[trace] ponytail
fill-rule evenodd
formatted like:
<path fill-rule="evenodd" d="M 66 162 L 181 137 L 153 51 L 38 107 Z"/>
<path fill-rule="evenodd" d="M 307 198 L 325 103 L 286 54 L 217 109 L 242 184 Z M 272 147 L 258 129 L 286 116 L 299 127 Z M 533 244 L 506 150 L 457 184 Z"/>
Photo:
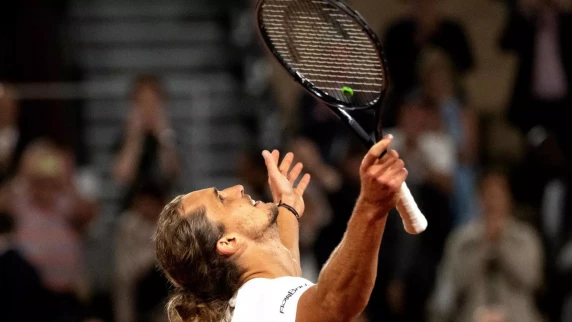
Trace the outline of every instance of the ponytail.
<path fill-rule="evenodd" d="M 229 301 L 217 299 L 206 301 L 197 297 L 192 293 L 184 290 L 180 290 L 172 296 L 167 305 L 167 311 L 170 322 L 230 322 L 232 309 Z"/>

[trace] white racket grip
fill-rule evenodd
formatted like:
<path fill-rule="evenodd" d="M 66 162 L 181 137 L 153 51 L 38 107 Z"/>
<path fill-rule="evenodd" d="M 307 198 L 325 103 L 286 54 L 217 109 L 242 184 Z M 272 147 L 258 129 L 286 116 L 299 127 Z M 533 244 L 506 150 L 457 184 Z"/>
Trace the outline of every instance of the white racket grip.
<path fill-rule="evenodd" d="M 426 230 L 428 224 L 427 220 L 418 207 L 410 191 L 405 182 L 403 182 L 400 192 L 400 199 L 397 204 L 397 209 L 402 219 L 404 227 L 406 232 L 410 234 L 418 234 Z"/>

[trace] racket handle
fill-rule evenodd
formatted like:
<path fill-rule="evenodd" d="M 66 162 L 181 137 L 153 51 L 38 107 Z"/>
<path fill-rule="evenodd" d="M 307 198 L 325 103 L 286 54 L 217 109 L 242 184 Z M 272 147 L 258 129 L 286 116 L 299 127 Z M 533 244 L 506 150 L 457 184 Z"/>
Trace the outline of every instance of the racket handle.
<path fill-rule="evenodd" d="M 410 191 L 405 182 L 403 182 L 400 192 L 400 199 L 397 204 L 397 209 L 402 219 L 404 227 L 406 232 L 410 234 L 418 234 L 426 230 L 428 224 L 427 220 L 418 207 Z"/>

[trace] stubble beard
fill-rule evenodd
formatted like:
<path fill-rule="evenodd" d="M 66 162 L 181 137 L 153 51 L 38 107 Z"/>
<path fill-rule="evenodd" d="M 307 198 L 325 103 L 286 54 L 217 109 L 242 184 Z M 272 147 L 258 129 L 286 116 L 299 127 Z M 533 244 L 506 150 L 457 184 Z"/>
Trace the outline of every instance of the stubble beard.
<path fill-rule="evenodd" d="M 269 227 L 278 225 L 277 224 L 278 211 L 278 207 L 274 205 L 273 206 L 269 211 L 269 215 L 270 219 Z"/>
<path fill-rule="evenodd" d="M 268 210 L 268 218 L 269 220 L 267 226 L 260 231 L 254 239 L 259 242 L 265 242 L 271 239 L 279 238 L 278 231 L 277 221 L 278 213 L 278 207 L 274 205 L 273 207 Z"/>

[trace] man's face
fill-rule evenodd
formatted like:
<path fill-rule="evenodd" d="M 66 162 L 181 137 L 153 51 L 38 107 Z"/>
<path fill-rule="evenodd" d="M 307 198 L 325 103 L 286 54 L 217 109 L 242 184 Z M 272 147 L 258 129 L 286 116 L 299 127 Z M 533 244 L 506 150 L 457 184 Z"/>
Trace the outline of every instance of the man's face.
<path fill-rule="evenodd" d="M 157 91 L 149 86 L 142 86 L 136 94 L 135 97 L 135 103 L 137 107 L 139 107 L 143 117 L 147 120 L 152 120 L 156 118 L 159 111 L 163 106 L 163 102 L 162 98 Z"/>
<path fill-rule="evenodd" d="M 65 161 L 63 157 L 59 152 L 51 150 L 34 151 L 33 153 L 24 155 L 23 162 L 23 166 L 21 170 L 22 178 L 27 182 L 28 192 L 36 205 L 42 207 L 50 207 L 54 206 L 59 196 L 60 196 L 66 185 L 65 172 Z"/>
<path fill-rule="evenodd" d="M 507 180 L 500 175 L 493 174 L 484 179 L 481 185 L 481 201 L 483 206 L 483 210 L 486 216 L 498 217 L 508 215 L 511 210 L 511 204 L 510 189 Z"/>
<path fill-rule="evenodd" d="M 415 103 L 407 105 L 403 108 L 399 118 L 399 125 L 405 134 L 410 138 L 416 138 L 423 133 L 426 129 L 426 125 L 427 117 L 429 116 L 427 110 L 423 108 L 420 104 Z"/>
<path fill-rule="evenodd" d="M 211 188 L 192 192 L 184 196 L 182 201 L 184 212 L 187 213 L 198 207 L 203 206 L 209 219 L 215 222 L 219 222 L 224 225 L 226 233 L 235 233 L 243 236 L 247 239 L 253 240 L 257 240 L 263 236 L 264 232 L 275 227 L 278 213 L 276 204 L 270 203 L 265 203 L 258 201 L 253 201 L 249 195 L 245 195 L 243 186 L 237 185 L 220 191 L 215 188 Z"/>
<path fill-rule="evenodd" d="M 507 219 L 511 211 L 511 201 L 510 190 L 506 178 L 500 175 L 493 174 L 484 179 L 481 185 L 481 201 L 485 224 L 486 233 L 493 238 L 497 237 L 501 234 L 505 227 Z"/>

